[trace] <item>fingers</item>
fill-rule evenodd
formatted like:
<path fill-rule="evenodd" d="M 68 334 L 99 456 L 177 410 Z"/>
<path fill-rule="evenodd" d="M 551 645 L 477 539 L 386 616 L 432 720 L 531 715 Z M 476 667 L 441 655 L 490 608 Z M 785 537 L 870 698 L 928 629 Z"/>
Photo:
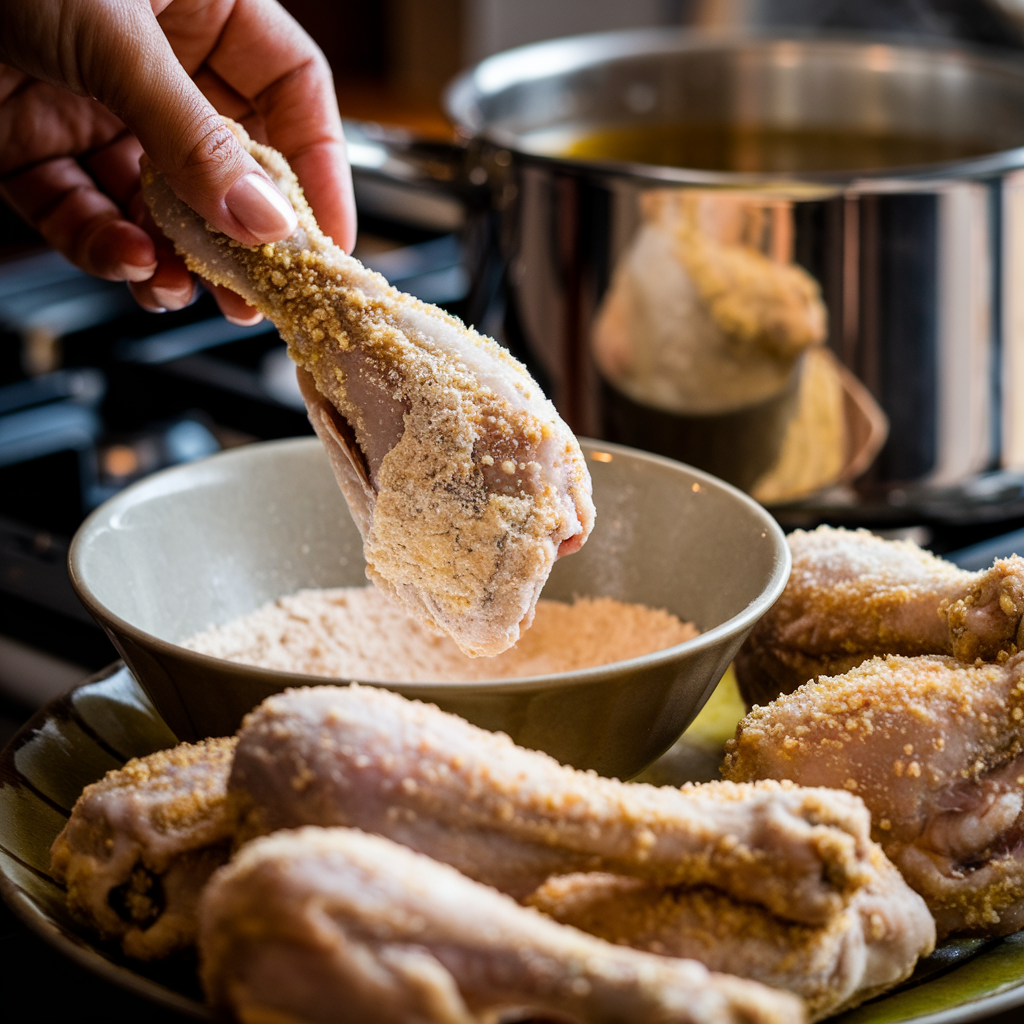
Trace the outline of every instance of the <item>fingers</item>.
<path fill-rule="evenodd" d="M 206 62 L 222 81 L 250 101 L 265 124 L 268 141 L 282 152 L 295 171 L 322 229 L 349 252 L 355 241 L 356 213 L 342 129 L 330 68 L 318 47 L 287 13 L 271 0 L 237 0 L 218 43 Z M 251 53 L 259 52 L 261 60 L 251 60 Z"/>
<path fill-rule="evenodd" d="M 160 264 L 151 278 L 144 282 L 129 282 L 129 289 L 139 305 L 150 312 L 159 313 L 181 309 L 187 306 L 193 300 L 195 284 L 192 276 L 184 266 L 173 261 L 167 261 Z"/>
<path fill-rule="evenodd" d="M 252 104 L 233 89 L 205 65 L 193 77 L 197 85 L 218 111 L 240 124 L 254 141 L 265 145 L 269 143 L 262 118 L 253 110 Z"/>
<path fill-rule="evenodd" d="M 150 277 L 157 267 L 156 250 L 153 241 L 142 229 L 126 220 L 118 207 L 97 185 L 85 170 L 72 158 L 58 158 L 47 161 L 5 180 L 0 188 L 8 202 L 55 248 L 86 272 L 111 280 L 143 281 Z"/>
<path fill-rule="evenodd" d="M 194 299 L 196 285 L 193 276 L 188 270 L 183 260 L 175 251 L 173 245 L 155 224 L 140 194 L 136 194 L 130 206 L 134 221 L 153 238 L 158 258 L 158 268 L 148 281 L 129 284 L 130 289 L 137 302 L 150 312 L 162 312 L 184 308 Z M 246 304 L 242 298 L 227 289 L 204 282 L 227 319 L 234 323 L 245 326 L 256 324 L 262 320 L 262 315 Z"/>
<path fill-rule="evenodd" d="M 80 156 L 78 161 L 89 173 L 105 193 L 122 209 L 126 209 L 139 189 L 140 181 L 139 162 L 143 151 L 137 139 L 126 131 L 105 145 Z"/>
<path fill-rule="evenodd" d="M 290 205 L 223 122 L 211 100 L 253 124 L 255 134 L 279 148 L 292 163 L 324 230 L 348 250 L 354 242 L 355 212 L 342 132 L 329 68 L 318 48 L 274 0 L 230 0 L 206 5 L 143 0 L 65 6 L 52 53 L 32 73 L 85 97 L 93 96 L 122 120 L 181 199 L 217 228 L 249 246 L 286 237 L 297 227 Z M 0 189 L 48 241 L 87 271 L 107 278 L 128 280 L 148 308 L 176 308 L 190 300 L 193 286 L 181 261 L 120 212 L 136 189 L 139 146 L 127 134 L 82 158 L 81 166 L 68 156 L 49 159 L 3 182 Z M 178 13 L 177 46 L 185 38 L 193 51 L 188 70 L 179 62 L 161 24 L 170 30 Z M 220 294 L 218 301 L 233 320 L 254 323 L 255 312 L 235 298 Z M 217 40 L 204 66 L 195 60 L 210 40 Z M 195 70 L 199 85 L 187 73 Z"/>
<path fill-rule="evenodd" d="M 248 245 L 285 238 L 297 227 L 294 211 L 251 156 L 244 151 L 219 114 L 181 66 L 148 4 L 90 5 L 89 33 L 94 44 L 82 66 L 84 86 L 119 116 L 135 134 L 155 166 L 164 173 L 176 194 L 218 229 Z"/>
<path fill-rule="evenodd" d="M 137 192 L 131 201 L 130 212 L 136 224 L 150 235 L 155 246 L 158 263 L 157 269 L 149 280 L 130 283 L 129 288 L 138 303 L 147 310 L 156 313 L 180 309 L 190 304 L 195 296 L 195 280 L 182 259 L 175 251 L 172 243 L 158 228 L 143 200 L 141 194 Z M 262 320 L 262 315 L 229 289 L 216 286 L 204 281 L 206 288 L 210 291 L 225 317 L 234 323 L 244 326 L 256 324 Z"/>
<path fill-rule="evenodd" d="M 238 122 L 242 123 L 253 114 L 252 105 L 247 99 L 239 94 L 205 65 L 193 76 L 193 80 L 206 98 L 214 105 L 218 112 Z"/>
<path fill-rule="evenodd" d="M 240 326 L 252 326 L 262 321 L 263 315 L 249 305 L 239 295 L 224 287 L 204 282 L 207 288 L 213 295 L 226 319 Z"/>
<path fill-rule="evenodd" d="M 321 229 L 333 239 L 345 252 L 350 253 L 356 244 L 357 216 L 351 176 L 343 143 L 315 145 L 300 153 L 290 155 L 289 160 L 309 200 Z"/>
<path fill-rule="evenodd" d="M 129 284 L 130 290 L 137 302 L 150 312 L 161 312 L 184 308 L 192 301 L 195 291 L 194 279 L 168 238 L 155 225 L 138 190 L 130 202 L 130 213 L 134 222 L 151 237 L 155 248 L 158 266 L 149 280 Z"/>

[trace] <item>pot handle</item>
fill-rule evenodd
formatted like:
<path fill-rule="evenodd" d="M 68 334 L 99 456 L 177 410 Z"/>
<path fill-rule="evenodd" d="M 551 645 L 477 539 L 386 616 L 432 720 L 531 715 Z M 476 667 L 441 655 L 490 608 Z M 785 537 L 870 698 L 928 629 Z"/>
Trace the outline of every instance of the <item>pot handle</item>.
<path fill-rule="evenodd" d="M 426 229 L 455 230 L 464 222 L 466 212 L 489 204 L 488 175 L 469 145 L 462 143 L 423 139 L 404 129 L 382 126 L 373 122 L 345 119 L 344 124 L 349 159 L 357 193 L 367 213 L 411 222 Z M 404 193 L 410 196 L 430 197 L 435 203 L 427 202 L 420 213 L 405 208 L 412 204 L 401 204 L 401 209 L 388 208 L 380 202 L 385 196 L 392 197 Z M 446 214 L 436 200 L 448 200 L 449 209 Z M 455 212 L 461 206 L 461 216 Z"/>

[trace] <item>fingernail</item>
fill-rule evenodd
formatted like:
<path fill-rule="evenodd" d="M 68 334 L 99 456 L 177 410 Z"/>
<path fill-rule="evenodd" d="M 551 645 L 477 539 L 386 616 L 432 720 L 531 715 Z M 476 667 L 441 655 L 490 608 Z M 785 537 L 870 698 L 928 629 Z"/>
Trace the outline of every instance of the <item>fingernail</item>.
<path fill-rule="evenodd" d="M 133 282 L 143 282 L 148 280 L 153 276 L 159 264 L 155 261 L 146 265 L 140 265 L 125 263 L 120 265 L 117 271 L 118 279 Z"/>
<path fill-rule="evenodd" d="M 239 317 L 234 315 L 224 314 L 225 318 L 231 323 L 235 325 L 244 327 L 253 326 L 263 320 L 263 314 L 254 311 L 253 314 L 247 317 Z"/>
<path fill-rule="evenodd" d="M 289 202 L 273 184 L 256 173 L 249 173 L 236 181 L 229 190 L 225 198 L 228 209 L 252 234 L 264 241 L 278 241 L 291 235 L 297 227 L 297 217 Z"/>
<path fill-rule="evenodd" d="M 167 310 L 176 310 L 184 308 L 192 301 L 194 288 L 190 283 L 185 289 L 177 289 L 155 286 L 151 288 L 152 297 Z"/>

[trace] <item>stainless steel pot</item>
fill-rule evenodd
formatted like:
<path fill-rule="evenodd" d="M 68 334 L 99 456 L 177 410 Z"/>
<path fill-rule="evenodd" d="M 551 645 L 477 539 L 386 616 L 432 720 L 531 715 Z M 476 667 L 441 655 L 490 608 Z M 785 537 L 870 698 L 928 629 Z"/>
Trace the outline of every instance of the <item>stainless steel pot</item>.
<path fill-rule="evenodd" d="M 1024 148 L 1024 63 L 980 52 L 860 39 L 716 37 L 677 31 L 644 31 L 550 41 L 490 57 L 455 81 L 448 94 L 448 110 L 472 145 L 475 181 L 487 170 L 501 220 L 500 245 L 508 266 L 509 333 L 521 333 L 528 355 L 562 412 L 577 431 L 677 456 L 736 482 L 796 520 L 827 515 L 854 519 L 978 519 L 1024 513 Z M 857 171 L 778 169 L 770 173 L 721 172 L 564 156 L 573 141 L 596 131 L 680 123 L 930 140 L 934 154 L 970 152 L 970 158 Z"/>

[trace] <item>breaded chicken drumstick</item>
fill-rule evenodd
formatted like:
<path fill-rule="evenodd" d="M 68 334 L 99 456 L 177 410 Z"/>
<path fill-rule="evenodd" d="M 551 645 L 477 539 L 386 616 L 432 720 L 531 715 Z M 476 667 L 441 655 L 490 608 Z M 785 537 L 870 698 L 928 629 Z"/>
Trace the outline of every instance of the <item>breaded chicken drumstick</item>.
<path fill-rule="evenodd" d="M 449 635 L 469 655 L 495 655 L 511 646 L 531 623 L 536 600 L 556 558 L 580 548 L 594 523 L 590 477 L 577 441 L 525 368 L 500 346 L 439 309 L 400 292 L 337 247 L 319 229 L 291 170 L 279 152 L 252 142 L 239 126 L 231 128 L 288 198 L 298 215 L 298 230 L 284 241 L 247 248 L 213 229 L 174 195 L 166 181 L 149 167 L 143 170 L 143 191 L 155 220 L 193 271 L 238 293 L 273 322 L 289 345 L 312 424 L 323 441 L 339 483 L 362 534 L 369 578 L 422 620 Z"/>
<path fill-rule="evenodd" d="M 908 655 L 947 654 L 966 662 L 1009 657 L 1021 647 L 1020 631 L 1024 612 L 1024 559 L 1013 557 L 997 561 L 989 571 L 966 572 L 907 541 L 886 541 L 863 530 L 851 531 L 823 526 L 811 532 L 796 530 L 787 537 L 793 557 L 791 576 L 782 597 L 755 627 L 736 658 L 736 674 L 747 705 L 768 703 L 781 693 L 790 693 L 809 679 L 846 672 L 870 657 L 889 654 Z"/>
<path fill-rule="evenodd" d="M 1001 664 L 965 665 L 947 656 L 872 659 L 842 676 L 824 677 L 751 712 L 738 726 L 736 738 L 729 743 L 723 774 L 732 780 L 787 779 L 803 785 L 835 787 L 859 794 L 872 812 L 873 835 L 913 889 L 923 896 L 935 918 L 940 938 L 955 933 L 1003 936 L 1024 926 L 1024 653 Z"/>
<path fill-rule="evenodd" d="M 852 893 L 871 880 L 869 818 L 861 801 L 845 794 L 766 783 L 754 786 L 715 783 L 678 789 L 623 783 L 563 766 L 547 755 L 515 746 L 507 736 L 488 732 L 436 708 L 379 688 L 356 686 L 294 689 L 269 698 L 243 721 L 229 786 L 245 818 L 243 836 L 305 825 L 346 825 L 385 835 L 520 899 L 551 876 L 582 870 L 605 870 L 666 884 L 709 885 L 740 899 L 757 903 L 790 920 L 821 924 L 845 906 Z"/>
<path fill-rule="evenodd" d="M 85 789 L 51 851 L 51 869 L 56 880 L 66 885 L 69 910 L 106 938 L 119 940 L 126 954 L 144 960 L 159 958 L 195 942 L 195 914 L 200 892 L 214 870 L 229 858 L 236 818 L 226 808 L 226 784 L 236 740 L 229 738 L 182 745 L 129 762 Z"/>
<path fill-rule="evenodd" d="M 876 878 L 854 894 L 847 907 L 821 926 L 789 922 L 754 904 L 737 902 L 709 887 L 660 886 L 637 879 L 594 872 L 552 878 L 527 899 L 527 903 L 557 920 L 610 941 L 659 954 L 694 959 L 711 969 L 737 975 L 798 995 L 805 1000 L 811 1020 L 818 1020 L 862 1003 L 910 977 L 918 958 L 930 954 L 935 944 L 935 924 L 923 900 L 908 887 L 877 845 L 871 851 Z"/>
<path fill-rule="evenodd" d="M 808 999 L 814 1013 L 849 1003 L 903 978 L 933 941 L 934 927 L 923 905 L 872 843 L 863 885 L 823 923 L 807 925 L 784 920 L 754 903 L 739 902 L 706 884 L 708 879 L 749 896 L 740 874 L 751 867 L 762 884 L 766 861 L 786 877 L 808 870 L 834 878 L 838 867 L 828 856 L 841 856 L 853 837 L 822 824 L 821 793 L 724 785 L 675 790 L 621 784 L 573 771 L 443 714 L 381 690 L 294 690 L 286 706 L 306 711 L 305 728 L 290 715 L 255 713 L 247 724 L 243 764 L 227 796 L 233 742 L 186 745 L 135 762 L 85 791 L 53 856 L 71 882 L 72 903 L 79 915 L 104 935 L 126 934 L 125 950 L 136 956 L 157 957 L 195 941 L 197 893 L 211 871 L 226 860 L 230 845 L 288 821 L 331 823 L 354 819 L 457 864 L 466 873 L 522 895 L 552 872 L 597 864 L 641 875 L 641 879 L 592 873 L 553 879 L 532 897 L 550 915 L 609 939 L 680 957 L 792 991 Z M 341 758 L 308 759 L 303 744 L 310 739 L 323 753 L 340 749 Z M 644 882 L 642 878 L 697 878 L 696 887 Z M 382 747 L 379 729 L 404 734 L 403 744 Z M 442 789 L 438 803 L 416 799 L 419 786 Z M 447 736 L 450 759 L 439 759 L 432 748 Z M 575 799 L 579 804 L 566 812 L 565 835 L 559 835 L 559 813 Z M 409 756 L 423 757 L 415 774 L 403 775 Z M 354 768 L 364 774 L 358 786 L 349 786 L 346 777 Z M 845 823 L 863 829 L 863 810 Z M 188 865 L 187 888 L 175 880 Z M 773 882 L 776 904 L 787 890 Z M 267 754 L 268 730 L 279 743 Z M 839 810 L 852 803 L 840 793 Z M 265 764 L 253 774 L 253 759 Z M 462 810 L 452 803 L 462 792 Z"/>
<path fill-rule="evenodd" d="M 350 829 L 303 829 L 254 841 L 213 878 L 203 897 L 199 940 L 204 986 L 213 1005 L 231 1008 L 240 1020 L 316 1024 L 371 1020 L 378 1024 L 475 1024 L 540 1016 L 581 1024 L 799 1024 L 806 1018 L 800 1000 L 757 984 L 708 971 L 696 962 L 661 957 L 618 947 L 556 923 L 451 869 L 390 841 Z"/>

